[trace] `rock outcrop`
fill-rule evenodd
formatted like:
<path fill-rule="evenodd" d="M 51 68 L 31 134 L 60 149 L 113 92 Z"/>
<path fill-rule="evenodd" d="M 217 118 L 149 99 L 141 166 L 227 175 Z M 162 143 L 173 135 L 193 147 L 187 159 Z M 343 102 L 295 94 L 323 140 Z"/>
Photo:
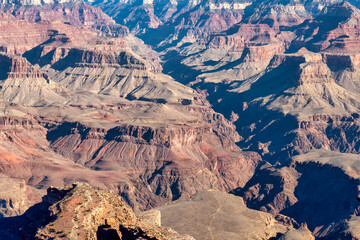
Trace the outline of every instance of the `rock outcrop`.
<path fill-rule="evenodd" d="M 25 58 L 14 56 L 0 55 L 0 61 L 2 65 L 2 69 L 3 73 L 1 77 L 4 81 L 0 84 L 1 86 L 0 95 L 3 100 L 26 105 L 36 105 L 56 102 L 61 103 L 66 101 L 64 97 L 68 94 L 65 88 L 49 79 L 47 75 L 40 71 L 40 69 L 31 65 Z"/>
<path fill-rule="evenodd" d="M 110 192 L 105 192 L 93 189 L 90 185 L 82 183 L 76 183 L 71 186 L 63 188 L 49 188 L 41 203 L 35 205 L 22 215 L 12 219 L 1 219 L 1 225 L 0 230 L 3 236 L 10 235 L 14 239 L 18 237 L 25 239 L 31 238 L 42 239 L 56 238 L 57 239 L 72 239 L 76 238 L 87 239 L 121 239 L 156 239 L 160 240 L 165 239 L 177 239 L 190 240 L 194 238 L 184 235 L 180 235 L 171 229 L 167 228 L 162 228 L 156 225 L 146 222 L 141 221 L 133 212 L 131 208 L 118 196 Z M 14 224 L 8 225 L 11 221 Z"/>

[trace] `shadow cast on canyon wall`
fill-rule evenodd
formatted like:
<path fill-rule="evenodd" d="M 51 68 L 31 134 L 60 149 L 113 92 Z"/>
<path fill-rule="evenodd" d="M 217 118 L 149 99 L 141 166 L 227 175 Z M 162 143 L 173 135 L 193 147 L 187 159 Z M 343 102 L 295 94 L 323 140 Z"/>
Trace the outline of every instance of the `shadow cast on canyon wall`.
<path fill-rule="evenodd" d="M 97 240 L 120 240 L 120 237 L 117 232 L 116 229 L 111 228 L 111 226 L 109 225 L 102 225 L 98 227 L 97 234 Z"/>
<path fill-rule="evenodd" d="M 0 240 L 27 240 L 34 239 L 38 229 L 44 226 L 50 222 L 52 218 L 49 210 L 50 204 L 46 202 L 41 202 L 31 207 L 22 215 L 14 217 L 0 218 Z"/>
<path fill-rule="evenodd" d="M 300 163 L 295 163 L 289 161 L 281 166 L 277 166 L 259 167 L 254 175 L 243 188 L 238 188 L 231 191 L 232 194 L 243 197 L 248 207 L 253 209 L 270 211 L 275 214 L 278 212 L 292 218 L 299 224 L 306 223 L 311 231 L 315 230 L 320 234 L 324 232 L 331 237 L 328 226 L 332 226 L 330 231 L 335 232 L 339 231 L 343 222 L 351 216 L 358 213 L 360 209 L 360 204 L 357 198 L 359 181 L 346 175 L 342 169 L 327 164 L 323 165 L 316 162 Z"/>
<path fill-rule="evenodd" d="M 340 169 L 329 165 L 321 165 L 312 162 L 304 164 L 299 164 L 295 169 L 302 174 L 298 180 L 298 184 L 295 190 L 295 195 L 298 199 L 298 202 L 280 213 L 294 218 L 299 223 L 306 222 L 311 232 L 318 226 L 328 226 L 332 224 L 340 222 L 346 219 L 351 215 L 359 211 L 360 203 L 356 200 L 357 196 L 357 191 L 358 181 L 350 178 Z"/>

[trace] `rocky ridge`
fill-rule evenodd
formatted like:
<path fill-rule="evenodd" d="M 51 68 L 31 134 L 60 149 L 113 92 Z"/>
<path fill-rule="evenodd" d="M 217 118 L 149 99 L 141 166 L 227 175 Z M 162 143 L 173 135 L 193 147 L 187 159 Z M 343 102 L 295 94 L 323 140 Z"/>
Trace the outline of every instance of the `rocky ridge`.
<path fill-rule="evenodd" d="M 128 205 L 118 196 L 109 192 L 104 192 L 93 189 L 90 185 L 82 183 L 76 183 L 71 186 L 63 188 L 49 188 L 42 202 L 32 207 L 24 214 L 13 219 L 1 219 L 1 226 L 2 236 L 6 236 L 11 231 L 17 233 L 16 237 L 24 239 L 32 238 L 41 239 L 47 239 L 51 238 L 62 239 L 72 239 L 76 238 L 91 239 L 106 239 L 111 236 L 114 239 L 142 239 L 146 238 L 157 239 L 185 239 L 189 240 L 194 239 L 187 235 L 180 235 L 171 229 L 162 227 L 145 222 L 139 219 Z M 28 222 L 31 221 L 31 226 Z"/>

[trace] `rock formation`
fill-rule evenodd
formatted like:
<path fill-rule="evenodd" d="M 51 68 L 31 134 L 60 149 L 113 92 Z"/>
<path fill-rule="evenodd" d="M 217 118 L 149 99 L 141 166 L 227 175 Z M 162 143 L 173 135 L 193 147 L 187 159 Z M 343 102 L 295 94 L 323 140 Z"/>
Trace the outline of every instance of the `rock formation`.
<path fill-rule="evenodd" d="M 292 155 L 305 152 L 313 148 L 324 148 L 356 153 L 356 137 L 341 141 L 341 135 L 332 134 L 335 129 L 345 132 L 351 126 L 356 128 L 357 122 L 356 117 L 359 110 L 357 89 L 348 87 L 354 80 L 333 73 L 348 72 L 351 67 L 343 69 L 339 72 L 327 58 L 328 54 L 297 53 L 297 54 L 276 55 L 265 71 L 253 78 L 231 85 L 228 90 L 233 94 L 224 98 L 217 109 L 224 105 L 236 95 L 238 100 L 238 105 L 244 106 L 241 111 L 249 117 L 253 114 L 254 119 L 238 119 L 236 125 L 241 129 L 240 133 L 245 140 L 247 136 L 252 139 L 243 141 L 243 146 L 251 149 L 260 148 L 264 155 L 271 154 L 272 151 L 276 152 L 287 151 L 280 157 L 285 158 Z M 282 121 L 288 128 L 279 129 L 284 139 L 271 139 L 271 133 L 280 126 Z M 341 59 L 343 55 L 330 54 L 333 60 L 337 57 Z M 262 129 L 257 133 L 258 126 Z M 278 145 L 281 149 L 276 150 Z M 230 108 L 227 114 L 230 115 Z"/>
<path fill-rule="evenodd" d="M 252 2 L 247 0 L 227 1 L 213 1 L 201 3 L 194 1 L 165 1 L 154 1 L 144 2 L 139 4 L 135 1 L 117 2 L 94 2 L 94 5 L 99 6 L 110 16 L 114 18 L 119 23 L 128 26 L 132 32 L 139 34 L 145 34 L 150 41 L 155 41 L 159 43 L 164 40 L 175 43 L 186 39 L 192 41 L 196 39 L 192 38 L 199 34 L 203 35 L 211 31 L 219 31 L 226 29 L 233 24 L 241 20 L 243 10 Z M 149 29 L 157 29 L 162 31 L 154 31 L 162 34 L 155 39 L 151 40 L 150 36 L 145 33 Z M 201 28 L 206 31 L 196 31 L 197 27 Z M 140 22 L 137 16 L 142 16 Z"/>
<path fill-rule="evenodd" d="M 330 47 L 337 47 L 340 49 L 348 48 L 351 52 L 355 49 L 350 47 L 358 42 L 357 25 L 360 15 L 360 10 L 346 2 L 341 3 L 328 6 L 323 9 L 319 16 L 312 20 L 307 20 L 297 28 L 295 32 L 298 37 L 294 41 L 290 49 L 294 51 L 293 48 L 298 48 L 304 46 L 313 51 L 320 51 Z"/>
<path fill-rule="evenodd" d="M 41 203 L 36 204 L 22 215 L 12 219 L 1 219 L 0 233 L 4 236 L 11 233 L 16 233 L 15 237 L 26 239 L 34 238 L 39 239 L 47 239 L 51 238 L 62 239 L 72 239 L 76 238 L 87 239 L 115 239 L 156 239 L 160 240 L 165 239 L 178 239 L 189 240 L 194 239 L 187 235 L 180 235 L 171 229 L 167 228 L 162 228 L 156 225 L 141 221 L 133 212 L 131 208 L 118 196 L 110 192 L 104 192 L 93 189 L 90 185 L 82 183 L 76 183 L 71 186 L 63 188 L 49 188 Z"/>
<path fill-rule="evenodd" d="M 1 84 L 0 96 L 3 100 L 26 105 L 36 105 L 55 102 L 62 103 L 66 101 L 65 98 L 67 94 L 67 90 L 60 85 L 50 80 L 48 76 L 40 71 L 40 69 L 33 66 L 24 58 L 15 56 L 0 55 L 0 60 L 2 64 L 2 69 L 4 72 L 3 76 L 4 80 Z"/>

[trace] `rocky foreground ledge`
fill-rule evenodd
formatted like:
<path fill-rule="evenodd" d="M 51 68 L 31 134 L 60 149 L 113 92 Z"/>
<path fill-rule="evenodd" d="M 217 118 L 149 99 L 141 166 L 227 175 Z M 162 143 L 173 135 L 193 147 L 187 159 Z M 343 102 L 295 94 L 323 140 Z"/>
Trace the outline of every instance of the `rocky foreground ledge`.
<path fill-rule="evenodd" d="M 42 202 L 35 205 L 27 210 L 23 215 L 16 217 L 0 219 L 0 239 L 89 239 L 108 240 L 125 239 L 129 240 L 136 239 L 164 240 L 166 239 L 187 240 L 195 239 L 187 235 L 181 235 L 169 228 L 160 227 L 155 221 L 151 221 L 154 215 L 148 214 L 143 214 L 143 220 L 137 217 L 130 207 L 118 196 L 112 193 L 93 189 L 88 183 L 75 183 L 71 186 L 63 188 L 50 187 L 44 197 Z"/>
<path fill-rule="evenodd" d="M 29 208 L 24 214 L 14 217 L 0 218 L 0 240 L 65 239 L 110 240 L 119 240 L 123 239 L 130 240 L 140 239 L 153 240 L 196 240 L 219 239 L 246 239 L 263 240 L 267 239 L 308 240 L 315 240 L 306 225 L 299 225 L 292 219 L 282 215 L 274 217 L 269 213 L 248 209 L 245 204 L 243 198 L 213 190 L 204 190 L 197 193 L 189 201 L 180 201 L 155 209 L 135 214 L 129 205 L 124 202 L 121 197 L 109 191 L 96 190 L 87 183 L 76 182 L 70 186 L 61 188 L 49 187 L 41 202 Z"/>

